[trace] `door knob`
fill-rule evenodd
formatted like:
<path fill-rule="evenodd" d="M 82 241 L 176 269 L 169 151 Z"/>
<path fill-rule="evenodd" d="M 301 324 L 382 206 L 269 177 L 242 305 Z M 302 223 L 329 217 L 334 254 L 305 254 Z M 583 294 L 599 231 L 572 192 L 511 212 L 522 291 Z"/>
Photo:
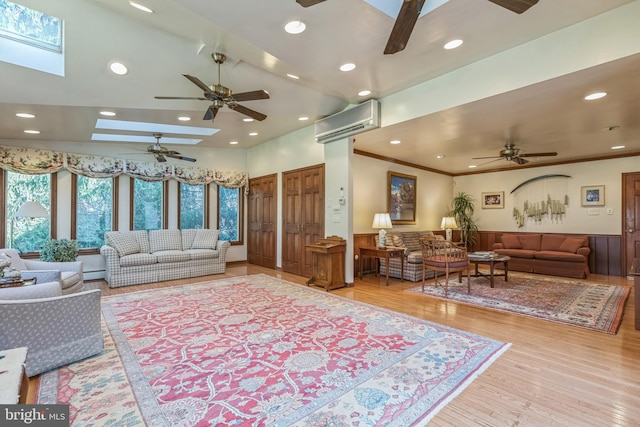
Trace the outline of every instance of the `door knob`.
<path fill-rule="evenodd" d="M 630 227 L 627 231 L 630 233 L 633 233 L 635 231 L 631 228 Z"/>

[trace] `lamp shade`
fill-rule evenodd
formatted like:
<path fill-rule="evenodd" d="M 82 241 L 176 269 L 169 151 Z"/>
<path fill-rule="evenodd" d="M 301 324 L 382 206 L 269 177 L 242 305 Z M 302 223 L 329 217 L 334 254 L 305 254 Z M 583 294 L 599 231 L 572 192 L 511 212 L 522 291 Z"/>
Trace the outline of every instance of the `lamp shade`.
<path fill-rule="evenodd" d="M 44 218 L 49 216 L 48 212 L 45 209 L 39 202 L 35 201 L 26 201 L 18 210 L 15 215 L 16 218 Z"/>
<path fill-rule="evenodd" d="M 443 217 L 442 220 L 441 225 L 441 229 L 453 229 L 458 228 L 458 226 L 454 217 Z"/>
<path fill-rule="evenodd" d="M 373 222 L 372 224 L 372 228 L 379 229 L 388 229 L 392 228 L 392 225 L 389 213 L 376 213 L 374 216 Z"/>

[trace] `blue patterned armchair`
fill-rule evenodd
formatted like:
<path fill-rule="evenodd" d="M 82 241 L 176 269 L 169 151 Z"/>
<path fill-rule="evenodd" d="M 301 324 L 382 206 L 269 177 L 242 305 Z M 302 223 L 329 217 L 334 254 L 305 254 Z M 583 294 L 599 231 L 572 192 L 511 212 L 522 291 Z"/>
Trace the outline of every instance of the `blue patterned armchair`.
<path fill-rule="evenodd" d="M 101 325 L 100 290 L 92 290 L 63 295 L 58 281 L 13 288 L 0 289 L 0 350 L 22 347 L 27 347 L 26 372 L 29 377 L 94 355 L 103 351 L 104 343 Z"/>

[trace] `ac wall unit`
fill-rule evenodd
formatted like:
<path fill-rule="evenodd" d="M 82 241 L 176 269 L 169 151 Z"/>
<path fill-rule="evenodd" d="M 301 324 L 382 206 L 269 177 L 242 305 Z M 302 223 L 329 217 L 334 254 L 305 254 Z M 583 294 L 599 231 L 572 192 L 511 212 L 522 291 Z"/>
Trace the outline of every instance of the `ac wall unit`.
<path fill-rule="evenodd" d="M 352 108 L 319 120 L 315 122 L 315 141 L 318 143 L 326 143 L 360 133 L 371 129 L 380 127 L 380 106 L 377 100 L 373 99 L 362 103 Z"/>

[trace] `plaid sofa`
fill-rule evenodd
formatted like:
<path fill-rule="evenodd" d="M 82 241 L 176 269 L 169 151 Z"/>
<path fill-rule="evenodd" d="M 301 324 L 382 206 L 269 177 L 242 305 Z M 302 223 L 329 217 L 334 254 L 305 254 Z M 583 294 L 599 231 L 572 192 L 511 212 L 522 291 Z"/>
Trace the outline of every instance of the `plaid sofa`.
<path fill-rule="evenodd" d="M 219 230 L 201 229 L 168 229 L 164 230 L 114 231 L 105 233 L 105 245 L 101 247 L 100 252 L 105 257 L 106 267 L 105 278 L 110 288 L 146 283 L 225 273 L 226 267 L 226 253 L 230 245 L 228 241 L 219 240 Z"/>
<path fill-rule="evenodd" d="M 389 231 L 386 236 L 386 246 L 405 248 L 405 257 L 403 258 L 404 266 L 404 279 L 414 282 L 422 281 L 424 273 L 422 261 L 422 253 L 420 243 L 420 239 L 424 237 L 434 237 L 433 231 L 409 231 L 397 232 Z M 389 277 L 401 278 L 401 262 L 400 258 L 392 258 L 389 263 Z M 380 275 L 386 275 L 387 267 L 385 259 L 380 259 Z M 428 269 L 426 273 L 426 278 L 430 278 L 434 277 L 434 271 Z M 377 245 L 378 243 L 378 237 L 376 234 L 375 239 Z"/>

